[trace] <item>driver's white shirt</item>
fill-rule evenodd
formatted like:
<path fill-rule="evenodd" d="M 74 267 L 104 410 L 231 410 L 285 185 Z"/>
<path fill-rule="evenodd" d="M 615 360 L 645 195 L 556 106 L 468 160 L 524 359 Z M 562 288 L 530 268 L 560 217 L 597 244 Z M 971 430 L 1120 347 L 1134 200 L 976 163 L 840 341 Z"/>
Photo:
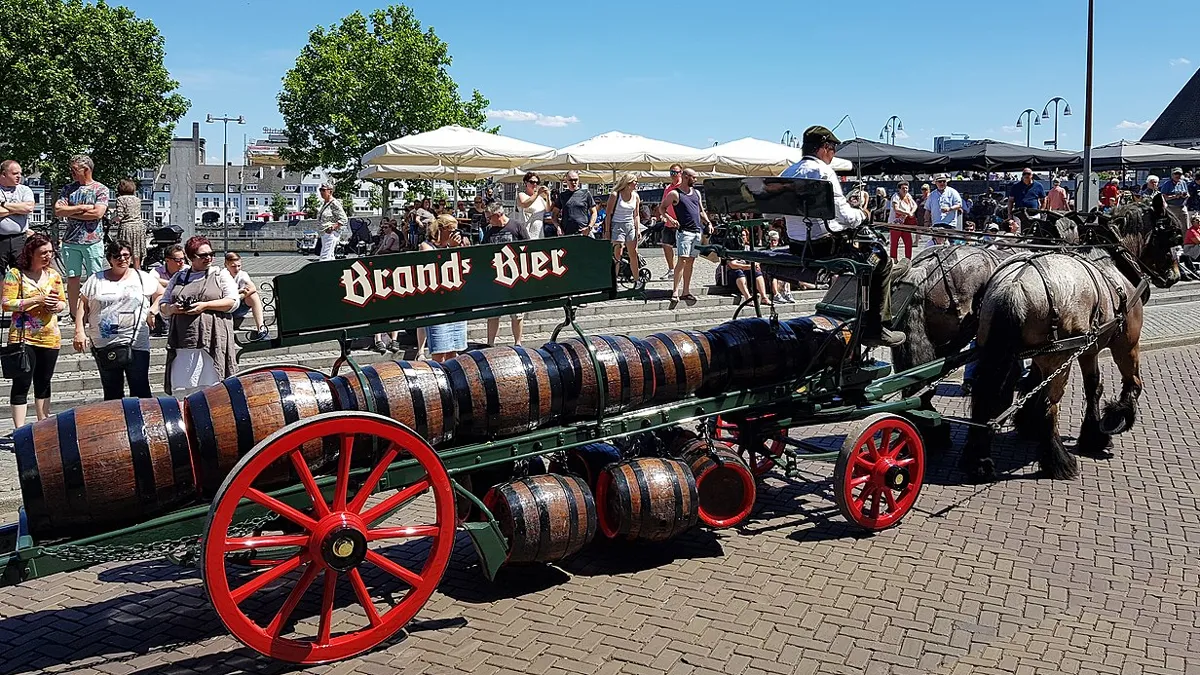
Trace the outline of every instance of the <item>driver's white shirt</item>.
<path fill-rule="evenodd" d="M 812 240 L 817 240 L 848 228 L 858 226 L 864 221 L 865 217 L 861 211 L 852 207 L 844 195 L 840 182 L 831 166 L 815 156 L 806 156 L 790 171 L 785 171 L 782 177 L 824 180 L 832 184 L 836 219 L 832 221 L 816 219 L 806 219 L 800 216 L 784 215 L 789 240 L 802 241 L 810 239 L 810 225 Z M 779 218 L 778 214 L 763 214 L 768 218 Z"/>

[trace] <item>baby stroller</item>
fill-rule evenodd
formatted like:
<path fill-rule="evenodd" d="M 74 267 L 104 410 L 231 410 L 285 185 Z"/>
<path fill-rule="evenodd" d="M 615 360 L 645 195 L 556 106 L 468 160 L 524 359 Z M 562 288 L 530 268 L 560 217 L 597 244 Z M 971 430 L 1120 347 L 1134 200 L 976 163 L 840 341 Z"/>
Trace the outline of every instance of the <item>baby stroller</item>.
<path fill-rule="evenodd" d="M 636 284 L 633 277 L 631 264 L 627 252 L 622 248 L 621 258 L 618 264 L 617 271 L 617 282 L 623 286 L 632 287 Z M 645 264 L 643 259 L 639 272 L 639 278 L 643 286 L 651 280 L 652 274 L 649 268 Z"/>
<path fill-rule="evenodd" d="M 166 249 L 180 243 L 183 231 L 181 227 L 168 226 L 151 229 L 146 255 L 142 263 L 142 269 L 148 269 L 164 261 Z"/>
<path fill-rule="evenodd" d="M 369 220 L 360 218 L 351 218 L 349 222 L 350 226 L 350 236 L 346 249 L 360 257 L 365 256 L 373 250 L 376 243 L 376 237 L 371 233 Z"/>

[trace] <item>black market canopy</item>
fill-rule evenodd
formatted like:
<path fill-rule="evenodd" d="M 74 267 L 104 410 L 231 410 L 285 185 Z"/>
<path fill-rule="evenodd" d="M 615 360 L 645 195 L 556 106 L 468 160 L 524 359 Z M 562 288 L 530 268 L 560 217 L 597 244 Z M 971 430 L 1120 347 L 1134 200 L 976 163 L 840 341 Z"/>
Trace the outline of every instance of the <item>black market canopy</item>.
<path fill-rule="evenodd" d="M 908 174 L 931 173 L 945 167 L 949 160 L 945 156 L 933 152 L 872 141 L 861 138 L 855 138 L 839 144 L 836 157 L 848 160 L 854 164 L 863 175 L 892 174 Z"/>
<path fill-rule="evenodd" d="M 991 140 L 981 140 L 945 154 L 950 159 L 946 169 L 960 171 L 994 171 L 1017 170 L 1026 167 L 1035 168 L 1046 168 L 1079 166 L 1080 160 L 1077 154 L 1059 151 L 1047 150 Z"/>
<path fill-rule="evenodd" d="M 1152 143 L 1127 141 L 1123 140 L 1093 148 L 1092 153 L 1092 169 L 1176 167 L 1177 166 L 1190 168 L 1200 166 L 1200 151 L 1180 148 Z"/>

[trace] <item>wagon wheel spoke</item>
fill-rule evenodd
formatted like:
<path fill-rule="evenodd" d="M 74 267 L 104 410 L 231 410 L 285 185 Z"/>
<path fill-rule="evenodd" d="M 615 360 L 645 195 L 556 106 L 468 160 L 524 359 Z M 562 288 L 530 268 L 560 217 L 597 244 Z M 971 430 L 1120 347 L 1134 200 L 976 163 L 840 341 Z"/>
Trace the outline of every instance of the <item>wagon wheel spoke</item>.
<path fill-rule="evenodd" d="M 326 569 L 324 575 L 324 584 L 322 596 L 319 627 L 317 640 L 318 644 L 325 645 L 330 642 L 333 607 L 335 598 L 337 575 L 333 569 Z"/>
<path fill-rule="evenodd" d="M 437 538 L 440 528 L 436 525 L 421 525 L 417 526 L 412 526 L 381 528 L 367 531 L 367 541 L 375 541 L 385 539 L 393 539 L 423 537 L 430 537 Z"/>
<path fill-rule="evenodd" d="M 363 608 L 372 627 L 379 625 L 381 622 L 381 618 L 372 600 L 358 569 L 352 568 L 348 574 L 353 589 L 359 603 Z"/>
<path fill-rule="evenodd" d="M 352 454 L 355 438 L 353 434 L 342 435 L 338 464 L 337 478 L 333 506 L 333 511 L 342 511 L 346 510 Z"/>
<path fill-rule="evenodd" d="M 265 630 L 273 639 L 278 639 L 286 623 L 314 579 L 318 571 L 318 566 L 310 562 L 299 580 L 272 621 Z"/>
<path fill-rule="evenodd" d="M 261 548 L 288 547 L 296 546 L 301 547 L 306 546 L 309 542 L 309 537 L 302 535 L 281 535 L 277 536 L 239 537 L 226 537 L 225 542 L 226 551 L 231 552 Z"/>
<path fill-rule="evenodd" d="M 851 496 L 858 510 L 865 512 L 866 506 L 866 502 L 874 491 L 873 486 L 868 486 L 856 496 L 852 495 Z"/>
<path fill-rule="evenodd" d="M 311 518 L 283 502 L 261 491 L 251 487 L 246 490 L 245 496 L 260 505 L 290 520 L 311 532 L 316 528 L 316 522 Z"/>
<path fill-rule="evenodd" d="M 390 574 L 399 578 L 406 583 L 415 588 L 421 584 L 423 580 L 421 576 L 383 556 L 375 551 L 368 549 L 366 553 L 366 559 Z"/>
<path fill-rule="evenodd" d="M 891 457 L 891 443 L 893 439 L 893 432 L 889 429 L 884 429 L 880 435 L 880 439 L 881 443 L 877 453 L 877 457 Z"/>
<path fill-rule="evenodd" d="M 888 510 L 890 513 L 898 510 L 898 504 L 893 494 L 893 491 L 889 489 L 884 489 L 882 493 L 887 504 Z"/>
<path fill-rule="evenodd" d="M 415 498 L 425 491 L 430 488 L 430 481 L 425 479 L 404 488 L 362 514 L 362 519 L 369 527 L 379 520 L 385 517 L 408 501 Z"/>
<path fill-rule="evenodd" d="M 881 498 L 880 493 L 884 490 L 880 489 L 873 490 L 872 498 L 871 515 L 873 517 L 878 517 L 881 515 L 880 508 L 880 504 Z"/>
<path fill-rule="evenodd" d="M 888 456 L 888 457 L 893 459 L 898 457 L 902 451 L 906 450 L 907 446 L 907 442 L 905 439 L 901 438 L 897 444 L 893 446 Z"/>
<path fill-rule="evenodd" d="M 853 459 L 853 469 L 861 469 L 868 472 L 872 471 L 874 468 L 874 463 L 865 458 L 862 454 L 856 454 Z"/>
<path fill-rule="evenodd" d="M 879 452 L 874 437 L 866 438 L 866 453 L 872 462 L 877 461 L 879 457 Z"/>
<path fill-rule="evenodd" d="M 399 454 L 395 444 L 391 444 L 380 459 L 361 487 L 347 510 L 357 513 L 361 512 L 367 500 L 373 492 L 390 464 Z"/>
<path fill-rule="evenodd" d="M 299 448 L 295 449 L 289 456 L 295 470 L 311 500 L 315 510 L 317 518 L 322 518 L 329 514 L 329 509 L 321 492 Z"/>
<path fill-rule="evenodd" d="M 871 476 L 868 474 L 856 477 L 851 480 L 851 487 L 855 488 L 863 485 L 869 481 Z"/>
<path fill-rule="evenodd" d="M 255 593 L 306 563 L 305 556 L 298 554 L 265 571 L 246 583 L 230 591 L 235 604 L 239 604 Z"/>

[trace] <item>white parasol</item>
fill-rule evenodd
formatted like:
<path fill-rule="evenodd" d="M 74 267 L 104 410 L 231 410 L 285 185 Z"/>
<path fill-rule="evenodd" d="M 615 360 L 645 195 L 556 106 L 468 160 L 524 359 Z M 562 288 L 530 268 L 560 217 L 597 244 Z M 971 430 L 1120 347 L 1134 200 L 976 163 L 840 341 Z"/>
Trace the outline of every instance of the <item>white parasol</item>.
<path fill-rule="evenodd" d="M 617 172 L 662 171 L 677 163 L 701 171 L 712 171 L 712 152 L 617 131 L 612 131 L 580 142 L 558 150 L 554 158 L 531 163 L 525 168 L 536 171 L 558 171 L 577 170 L 581 172 L 609 172 L 615 182 Z"/>

